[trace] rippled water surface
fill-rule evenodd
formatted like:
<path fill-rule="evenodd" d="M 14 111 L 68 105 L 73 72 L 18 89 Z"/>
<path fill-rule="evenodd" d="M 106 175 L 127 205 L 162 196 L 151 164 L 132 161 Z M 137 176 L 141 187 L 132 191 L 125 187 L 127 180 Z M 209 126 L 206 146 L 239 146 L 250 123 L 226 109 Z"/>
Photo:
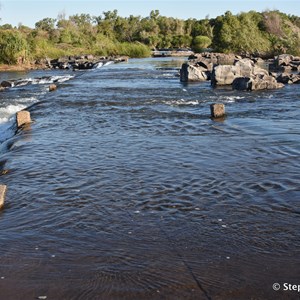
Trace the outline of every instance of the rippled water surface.
<path fill-rule="evenodd" d="M 52 76 L 76 76 L 60 84 L 57 91 L 49 93 L 47 85 L 40 84 L 14 88 L 0 94 L 1 133 L 2 141 L 0 166 L 5 172 L 0 181 L 8 186 L 5 208 L 0 213 L 0 299 L 35 299 L 43 295 L 50 299 L 299 299 L 296 291 L 272 291 L 273 282 L 300 284 L 300 216 L 299 165 L 300 85 L 292 85 L 280 90 L 248 93 L 234 92 L 225 88 L 212 89 L 208 83 L 181 84 L 178 75 L 182 59 L 154 59 L 131 60 L 127 63 L 111 65 L 85 72 L 47 72 Z M 14 135 L 12 113 L 28 106 L 34 121 L 30 128 Z M 218 122 L 210 119 L 209 104 L 220 101 L 226 105 L 227 119 Z M 45 75 L 40 71 L 21 74 L 1 74 L 1 80 L 13 75 L 28 79 Z"/>

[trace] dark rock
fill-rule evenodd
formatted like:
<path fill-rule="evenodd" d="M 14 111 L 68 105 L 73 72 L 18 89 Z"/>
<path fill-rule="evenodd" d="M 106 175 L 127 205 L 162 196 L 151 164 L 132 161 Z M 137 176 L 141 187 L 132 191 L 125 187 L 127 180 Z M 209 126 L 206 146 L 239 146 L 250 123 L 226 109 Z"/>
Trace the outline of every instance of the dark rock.
<path fill-rule="evenodd" d="M 196 65 L 205 69 L 204 71 L 209 71 L 211 72 L 213 68 L 213 64 L 210 59 L 205 58 L 201 58 L 203 59 L 197 61 Z"/>
<path fill-rule="evenodd" d="M 232 89 L 235 90 L 240 90 L 251 91 L 252 89 L 252 82 L 250 77 L 237 77 L 239 78 L 235 78 L 232 84 Z"/>
<path fill-rule="evenodd" d="M 8 88 L 15 86 L 14 85 L 14 81 L 10 81 L 6 80 L 8 81 L 2 81 L 1 83 L 1 87 Z"/>
<path fill-rule="evenodd" d="M 278 82 L 285 84 L 291 84 L 292 82 L 291 80 L 292 74 L 288 73 L 284 73 L 280 74 L 277 78 L 276 76 L 277 83 Z"/>
<path fill-rule="evenodd" d="M 84 70 L 88 69 L 92 69 L 94 67 L 95 63 L 86 61 L 81 63 L 76 63 L 73 65 L 73 69 Z"/>

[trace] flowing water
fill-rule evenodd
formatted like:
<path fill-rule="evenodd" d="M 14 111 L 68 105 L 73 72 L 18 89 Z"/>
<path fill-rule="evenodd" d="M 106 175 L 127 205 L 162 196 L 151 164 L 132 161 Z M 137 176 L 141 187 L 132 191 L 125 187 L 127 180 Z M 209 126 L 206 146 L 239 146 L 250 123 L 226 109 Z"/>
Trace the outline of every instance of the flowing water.
<path fill-rule="evenodd" d="M 283 291 L 283 283 L 300 284 L 300 191 L 299 187 L 300 123 L 300 85 L 290 85 L 280 90 L 257 92 L 238 92 L 223 88 L 211 89 L 209 82 L 186 84 L 179 83 L 178 72 L 183 59 L 162 58 L 131 60 L 127 63 L 113 64 L 82 72 L 60 71 L 33 71 L 26 73 L 1 73 L 0 79 L 31 78 L 31 84 L 14 87 L 0 94 L 1 183 L 8 186 L 5 207 L 0 213 L 0 299 L 158 299 L 299 299 L 298 291 Z M 29 106 L 33 122 L 30 127 L 15 134 L 14 112 Z M 219 102 L 226 104 L 227 117 L 221 121 L 210 120 L 209 104 Z M 44 76 L 61 81 L 57 91 L 48 93 L 48 80 L 36 82 L 32 79 Z M 273 282 L 282 285 L 281 291 L 273 291 Z"/>

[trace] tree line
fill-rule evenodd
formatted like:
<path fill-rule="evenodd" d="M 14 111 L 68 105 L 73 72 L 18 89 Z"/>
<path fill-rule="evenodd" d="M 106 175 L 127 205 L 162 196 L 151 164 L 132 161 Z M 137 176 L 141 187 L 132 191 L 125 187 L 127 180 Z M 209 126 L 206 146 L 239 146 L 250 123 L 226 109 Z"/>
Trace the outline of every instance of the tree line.
<path fill-rule="evenodd" d="M 151 11 L 148 17 L 135 16 L 123 17 L 119 16 L 117 10 L 104 12 L 99 16 L 92 16 L 88 14 L 77 14 L 66 18 L 65 14 L 61 14 L 56 18 L 45 18 L 35 23 L 35 28 L 30 28 L 20 24 L 17 28 L 7 24 L 0 26 L 0 63 L 13 64 L 22 63 L 45 58 L 55 58 L 67 55 L 91 54 L 103 56 L 122 55 L 127 55 L 131 57 L 146 57 L 151 55 L 151 49 L 166 48 L 190 48 L 196 52 L 200 52 L 209 47 L 215 51 L 227 53 L 231 52 L 239 54 L 254 54 L 264 56 L 273 56 L 280 53 L 287 53 L 300 55 L 300 16 L 288 15 L 276 10 L 272 11 L 257 12 L 253 11 L 245 12 L 234 15 L 229 11 L 222 15 L 215 18 L 196 19 L 192 18 L 186 20 L 170 17 L 162 16 L 158 10 Z"/>

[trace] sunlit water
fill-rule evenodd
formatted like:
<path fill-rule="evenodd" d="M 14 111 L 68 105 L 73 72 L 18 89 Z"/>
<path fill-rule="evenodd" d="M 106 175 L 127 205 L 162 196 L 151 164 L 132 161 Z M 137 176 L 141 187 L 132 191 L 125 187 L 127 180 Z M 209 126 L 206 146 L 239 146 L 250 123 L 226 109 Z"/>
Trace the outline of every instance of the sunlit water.
<path fill-rule="evenodd" d="M 300 284 L 300 192 L 299 188 L 300 120 L 300 85 L 292 85 L 280 90 L 259 92 L 234 92 L 225 88 L 211 89 L 209 82 L 188 84 L 180 83 L 178 72 L 183 59 L 154 59 L 131 60 L 127 63 L 110 65 L 86 72 L 56 71 L 33 71 L 29 73 L 1 73 L 0 79 L 17 78 L 34 78 L 44 76 L 61 76 L 70 80 L 60 83 L 57 91 L 49 93 L 47 84 L 33 84 L 13 88 L 0 94 L 1 169 L 9 171 L 0 177 L 0 182 L 8 186 L 5 208 L 0 214 L 0 299 L 34 299 L 45 296 L 49 299 L 296 299 L 299 294 L 294 291 L 272 291 L 273 282 Z M 28 106 L 34 122 L 29 129 L 15 134 L 13 114 Z M 210 119 L 210 103 L 221 102 L 226 105 L 227 118 L 219 122 Z"/>

